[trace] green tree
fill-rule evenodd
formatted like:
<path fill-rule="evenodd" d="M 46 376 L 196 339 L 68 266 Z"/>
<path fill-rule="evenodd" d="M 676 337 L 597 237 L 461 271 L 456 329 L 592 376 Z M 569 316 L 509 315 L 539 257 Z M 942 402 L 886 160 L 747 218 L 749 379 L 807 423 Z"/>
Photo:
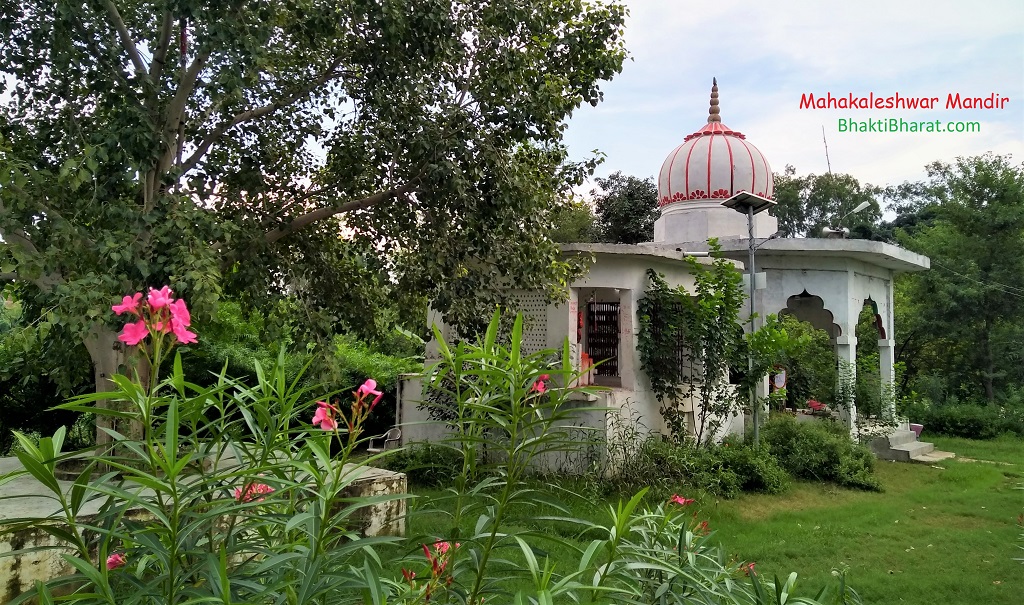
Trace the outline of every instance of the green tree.
<path fill-rule="evenodd" d="M 791 315 L 781 317 L 781 327 L 790 337 L 792 345 L 785 353 L 780 364 L 786 369 L 786 397 L 788 406 L 796 408 L 805 408 L 808 400 L 813 399 L 832 406 L 836 405 L 835 395 L 838 378 L 836 356 L 828 334 L 824 330 L 816 329 L 808 322 L 802 321 Z"/>
<path fill-rule="evenodd" d="M 771 213 L 778 218 L 780 237 L 822 237 L 822 229 L 826 227 L 850 229 L 850 238 L 871 239 L 881 216 L 881 207 L 878 199 L 883 190 L 868 184 L 862 184 L 854 177 L 844 174 L 832 174 L 797 176 L 794 166 L 787 165 L 783 173 L 774 175 L 774 191 L 777 204 Z M 866 200 L 871 205 L 863 211 L 844 216 Z M 839 219 L 846 216 L 839 224 Z"/>
<path fill-rule="evenodd" d="M 614 243 L 633 244 L 652 241 L 654 234 L 654 223 L 661 214 L 658 206 L 657 187 L 652 178 L 642 179 L 616 171 L 606 178 L 596 178 L 595 181 L 600 189 L 592 191 L 595 201 L 603 241 Z"/>
<path fill-rule="evenodd" d="M 624 8 L 613 1 L 543 0 L 307 1 L 303 3 L 97 0 L 81 3 L 0 0 L 0 59 L 12 99 L 0 112 L 0 276 L 17 282 L 29 308 L 54 308 L 53 323 L 82 339 L 94 364 L 97 389 L 111 388 L 107 377 L 126 366 L 110 304 L 117 296 L 168 283 L 198 315 L 209 315 L 225 291 L 251 301 L 292 294 L 323 324 L 357 322 L 373 314 L 373 303 L 407 292 L 426 296 L 455 323 L 469 323 L 481 304 L 500 299 L 500 282 L 557 289 L 575 271 L 547 236 L 553 201 L 582 181 L 593 163 L 571 164 L 561 141 L 565 119 L 582 104 L 601 101 L 600 84 L 622 69 Z"/>
<path fill-rule="evenodd" d="M 563 204 L 556 207 L 551 216 L 554 227 L 551 236 L 554 241 L 560 243 L 597 242 L 601 237 L 600 228 L 593 210 L 587 202 L 573 198 L 571 198 Z"/>
<path fill-rule="evenodd" d="M 926 364 L 910 360 L 907 366 L 921 373 L 926 366 L 944 376 L 944 389 L 960 396 L 995 402 L 1006 388 L 1024 385 L 1020 340 L 1024 318 L 1024 290 L 1019 277 L 1024 274 L 1024 168 L 1006 156 L 989 154 L 959 158 L 952 164 L 937 162 L 927 166 L 929 180 L 915 188 L 904 189 L 903 203 L 895 206 L 907 227 L 894 230 L 905 247 L 931 257 L 931 270 L 905 278 L 913 310 L 904 329 L 916 338 L 916 353 L 927 358 Z"/>

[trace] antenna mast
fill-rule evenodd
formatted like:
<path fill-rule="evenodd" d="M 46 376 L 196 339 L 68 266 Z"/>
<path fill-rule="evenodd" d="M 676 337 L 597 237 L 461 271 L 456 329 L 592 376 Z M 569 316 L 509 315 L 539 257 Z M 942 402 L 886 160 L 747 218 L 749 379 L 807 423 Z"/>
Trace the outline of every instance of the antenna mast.
<path fill-rule="evenodd" d="M 825 129 L 823 124 L 822 129 L 823 140 L 825 152 L 828 171 L 829 175 L 832 176 L 830 162 L 828 153 L 827 142 L 825 135 Z"/>

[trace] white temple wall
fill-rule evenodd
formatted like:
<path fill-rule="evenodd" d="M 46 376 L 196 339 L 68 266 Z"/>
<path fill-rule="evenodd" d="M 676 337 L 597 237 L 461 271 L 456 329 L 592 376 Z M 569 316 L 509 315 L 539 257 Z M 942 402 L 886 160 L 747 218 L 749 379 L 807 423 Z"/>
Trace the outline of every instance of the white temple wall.
<path fill-rule="evenodd" d="M 654 243 L 681 243 L 694 242 L 703 243 L 713 236 L 720 239 L 735 238 L 748 238 L 749 228 L 746 215 L 729 208 L 721 206 L 721 200 L 680 201 L 662 208 L 662 215 L 656 220 L 654 228 Z M 767 238 L 778 231 L 778 220 L 765 211 L 754 216 L 754 238 Z"/>

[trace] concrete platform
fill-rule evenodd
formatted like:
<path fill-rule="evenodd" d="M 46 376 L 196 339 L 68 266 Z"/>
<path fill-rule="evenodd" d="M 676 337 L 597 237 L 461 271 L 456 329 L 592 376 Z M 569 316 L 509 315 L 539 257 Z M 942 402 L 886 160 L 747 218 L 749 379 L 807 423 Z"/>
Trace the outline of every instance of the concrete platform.
<path fill-rule="evenodd" d="M 905 429 L 898 429 L 886 436 L 879 437 L 868 443 L 869 447 L 879 459 L 903 462 L 916 462 L 929 464 L 943 460 L 953 458 L 955 454 L 935 450 L 933 443 L 917 441 L 917 435 L 914 431 Z"/>

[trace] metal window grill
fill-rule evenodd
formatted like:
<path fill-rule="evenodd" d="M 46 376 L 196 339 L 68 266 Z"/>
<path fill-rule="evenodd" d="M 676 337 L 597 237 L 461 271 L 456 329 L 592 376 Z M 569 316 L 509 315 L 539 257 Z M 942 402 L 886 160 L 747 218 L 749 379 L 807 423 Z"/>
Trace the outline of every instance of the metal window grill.
<path fill-rule="evenodd" d="M 601 362 L 596 368 L 597 374 L 607 376 L 619 376 L 618 361 L 619 335 L 619 302 L 605 303 L 590 302 L 587 307 L 588 313 L 586 348 L 587 353 L 595 363 Z"/>
<path fill-rule="evenodd" d="M 654 339 L 658 342 L 665 342 L 665 338 L 673 344 L 670 360 L 672 361 L 671 367 L 677 372 L 674 377 L 677 382 L 684 382 L 689 378 L 693 363 L 692 352 L 685 337 L 685 329 L 682 325 L 668 326 L 664 316 L 677 317 L 684 303 L 680 302 L 667 303 L 671 308 L 671 312 L 665 314 L 660 305 L 651 310 L 651 328 Z"/>

